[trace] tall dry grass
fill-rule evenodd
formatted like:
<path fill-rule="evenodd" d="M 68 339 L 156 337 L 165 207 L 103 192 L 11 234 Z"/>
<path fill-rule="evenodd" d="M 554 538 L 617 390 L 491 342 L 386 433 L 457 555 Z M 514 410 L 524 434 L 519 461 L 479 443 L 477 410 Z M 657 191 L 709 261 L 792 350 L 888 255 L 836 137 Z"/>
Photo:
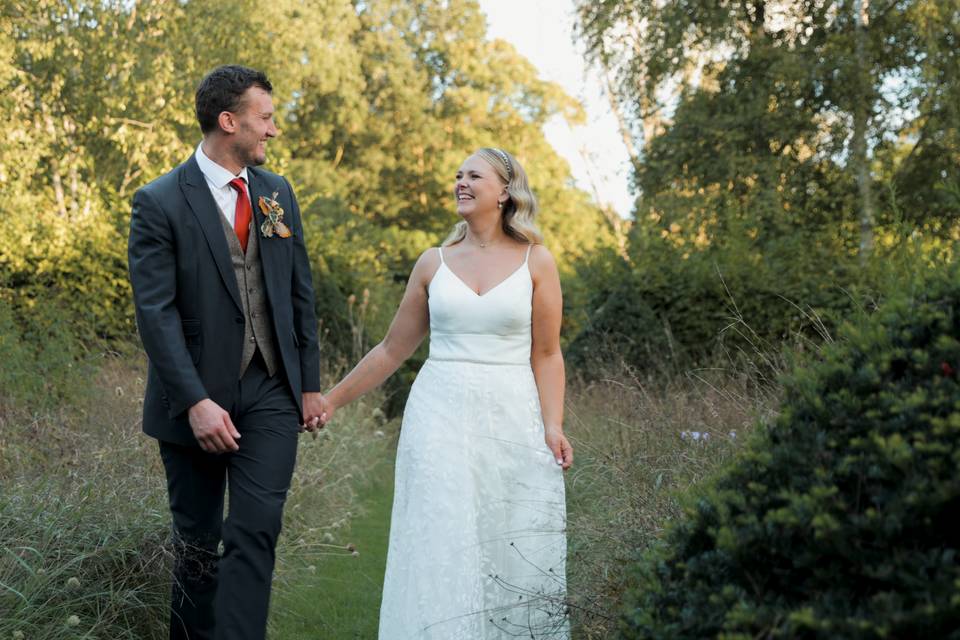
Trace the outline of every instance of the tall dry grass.
<path fill-rule="evenodd" d="M 40 411 L 28 402 L 0 403 L 0 638 L 55 640 L 86 638 L 146 640 L 165 638 L 172 556 L 168 547 L 169 521 L 164 476 L 155 441 L 140 433 L 140 414 L 144 389 L 145 361 L 141 353 L 102 354 L 84 389 L 70 394 L 71 402 Z M 278 588 L 282 588 L 287 558 L 298 555 L 348 554 L 347 543 L 337 535 L 354 511 L 355 492 L 372 468 L 388 455 L 390 427 L 377 411 L 358 405 L 338 414 L 338 427 L 315 439 L 301 436 L 298 467 L 287 503 L 285 523 L 278 554 Z"/>
<path fill-rule="evenodd" d="M 141 368 L 116 355 L 104 355 L 89 371 L 95 375 L 86 388 L 70 392 L 71 402 L 38 412 L 39 403 L 26 402 L 4 408 L 0 441 L 0 576 L 0 637 L 49 638 L 160 638 L 167 591 L 168 561 L 165 541 L 167 530 L 163 477 L 154 443 L 138 433 L 144 382 Z"/>
<path fill-rule="evenodd" d="M 623 594 L 630 581 L 630 567 L 641 553 L 658 540 L 666 526 L 678 515 L 680 500 L 735 453 L 738 445 L 758 421 L 767 419 L 776 411 L 776 386 L 757 381 L 755 376 L 729 368 L 703 369 L 693 371 L 659 370 L 641 377 L 620 366 L 589 381 L 574 382 L 569 396 L 567 426 L 577 458 L 568 478 L 568 587 L 574 638 L 585 640 L 615 638 Z"/>

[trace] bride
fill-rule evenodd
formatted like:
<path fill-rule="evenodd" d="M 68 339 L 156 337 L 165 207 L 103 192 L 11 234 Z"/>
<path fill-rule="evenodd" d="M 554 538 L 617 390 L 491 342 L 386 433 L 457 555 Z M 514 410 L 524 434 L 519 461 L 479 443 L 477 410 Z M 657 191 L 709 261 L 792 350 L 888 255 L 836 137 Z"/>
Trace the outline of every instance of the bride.
<path fill-rule="evenodd" d="M 465 160 L 458 171 L 454 185 L 457 210 L 462 219 L 440 248 L 428 249 L 419 257 L 388 333 L 325 398 L 326 422 L 336 410 L 382 383 L 412 354 L 430 330 L 430 352 L 413 385 L 405 408 L 397 454 L 394 501 L 379 630 L 379 640 L 486 640 L 517 637 L 568 638 L 565 572 L 565 507 L 563 473 L 573 463 L 573 449 L 563 433 L 564 365 L 560 349 L 561 291 L 557 267 L 534 224 L 536 202 L 522 166 L 502 149 L 482 148 Z"/>

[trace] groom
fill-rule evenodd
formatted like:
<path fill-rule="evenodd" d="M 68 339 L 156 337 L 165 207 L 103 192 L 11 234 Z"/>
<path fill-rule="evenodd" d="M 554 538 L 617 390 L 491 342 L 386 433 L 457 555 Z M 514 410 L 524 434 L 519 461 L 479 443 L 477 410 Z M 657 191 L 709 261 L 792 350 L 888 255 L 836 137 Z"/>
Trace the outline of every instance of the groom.
<path fill-rule="evenodd" d="M 128 253 L 138 329 L 150 363 L 143 412 L 143 431 L 157 440 L 167 479 L 176 555 L 170 638 L 197 640 L 264 639 L 277 538 L 281 528 L 282 510 L 294 468 L 299 431 L 319 429 L 323 398 L 320 394 L 319 357 L 313 290 L 299 209 L 290 184 L 282 177 L 256 167 L 265 163 L 265 143 L 276 135 L 271 84 L 262 72 L 233 64 L 212 70 L 196 90 L 196 114 L 204 139 L 186 162 L 137 191 L 133 201 Z M 224 520 L 224 492 L 229 491 L 229 512 Z"/>

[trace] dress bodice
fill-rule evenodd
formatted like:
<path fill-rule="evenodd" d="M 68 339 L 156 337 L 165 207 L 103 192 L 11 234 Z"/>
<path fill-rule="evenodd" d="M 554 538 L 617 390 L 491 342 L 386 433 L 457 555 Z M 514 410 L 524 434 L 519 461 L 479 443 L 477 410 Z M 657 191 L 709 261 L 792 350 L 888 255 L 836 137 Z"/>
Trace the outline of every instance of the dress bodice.
<path fill-rule="evenodd" d="M 524 262 L 506 278 L 482 295 L 478 294 L 461 280 L 447 265 L 440 248 L 441 264 L 428 286 L 430 325 L 430 359 L 447 360 L 473 362 L 488 364 L 530 364 L 533 283 L 528 266 L 530 247 L 528 248 Z"/>

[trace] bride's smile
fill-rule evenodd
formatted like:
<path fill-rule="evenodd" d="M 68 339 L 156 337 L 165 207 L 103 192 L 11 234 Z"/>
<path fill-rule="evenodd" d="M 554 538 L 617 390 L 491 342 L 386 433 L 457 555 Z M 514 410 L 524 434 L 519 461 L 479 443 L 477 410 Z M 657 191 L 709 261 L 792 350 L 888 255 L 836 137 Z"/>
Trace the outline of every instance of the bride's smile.
<path fill-rule="evenodd" d="M 457 172 L 454 186 L 454 192 L 458 214 L 463 215 L 479 212 L 494 212 L 498 210 L 498 205 L 506 199 L 505 188 L 488 163 L 477 156 L 471 156 L 463 164 Z"/>

